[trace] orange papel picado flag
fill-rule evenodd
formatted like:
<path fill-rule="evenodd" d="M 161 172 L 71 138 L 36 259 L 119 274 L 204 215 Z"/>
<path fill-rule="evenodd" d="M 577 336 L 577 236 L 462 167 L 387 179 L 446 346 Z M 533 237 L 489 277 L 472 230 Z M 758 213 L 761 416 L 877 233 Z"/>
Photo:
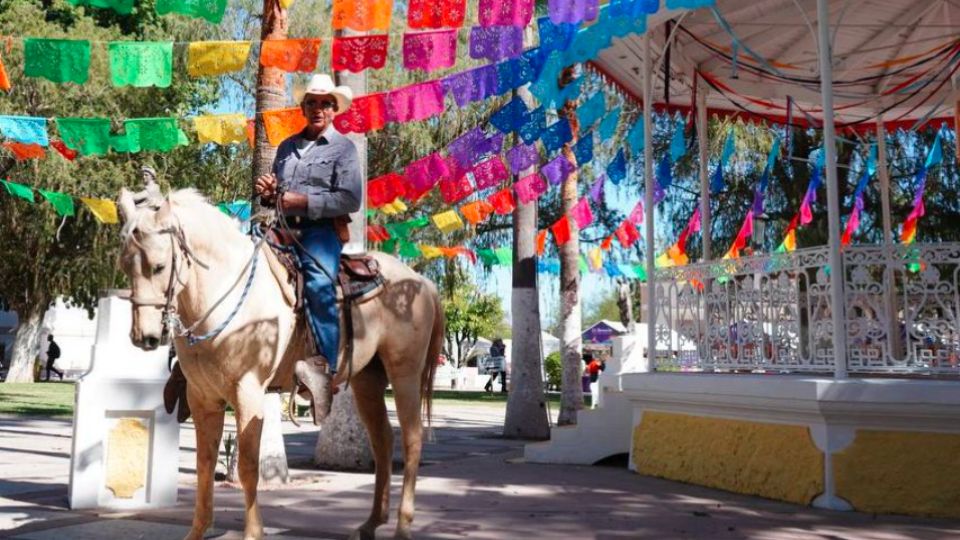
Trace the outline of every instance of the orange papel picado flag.
<path fill-rule="evenodd" d="M 333 0 L 332 17 L 332 24 L 334 29 L 339 30 L 348 28 L 359 31 L 382 30 L 388 30 L 390 23 L 393 0 Z"/>
<path fill-rule="evenodd" d="M 280 69 L 287 72 L 301 72 L 310 73 L 316 69 L 321 42 L 320 38 L 307 38 L 303 39 L 266 40 L 261 43 L 260 61 L 261 65 Z"/>
<path fill-rule="evenodd" d="M 307 121 L 299 107 L 294 107 L 282 109 L 263 111 L 262 116 L 269 143 L 273 146 L 278 146 L 287 138 L 303 130 L 307 126 Z"/>

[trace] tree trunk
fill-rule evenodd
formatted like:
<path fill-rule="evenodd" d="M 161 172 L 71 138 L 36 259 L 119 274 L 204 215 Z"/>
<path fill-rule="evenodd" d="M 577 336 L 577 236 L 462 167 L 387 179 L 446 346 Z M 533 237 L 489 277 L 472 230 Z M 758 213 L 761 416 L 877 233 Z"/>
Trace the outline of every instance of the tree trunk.
<path fill-rule="evenodd" d="M 251 189 L 256 178 L 271 171 L 277 148 L 270 145 L 267 138 L 262 115 L 264 111 L 286 107 L 285 73 L 280 69 L 260 65 L 258 69 L 255 108 L 255 142 L 251 183 Z M 281 418 L 282 414 L 279 395 L 268 395 L 264 403 L 264 423 L 261 438 L 261 453 L 259 460 L 262 481 L 267 484 L 284 484 L 288 482 L 287 461 L 283 439 Z M 281 7 L 279 0 L 264 0 L 261 27 L 261 40 L 276 39 L 286 39 L 288 30 L 287 11 Z"/>
<path fill-rule="evenodd" d="M 504 437 L 543 440 L 549 438 L 550 430 L 543 387 L 541 333 L 535 240 L 537 229 L 537 203 L 519 204 L 514 211 L 513 230 L 513 284 L 511 304 L 513 335 L 511 350 L 511 380 L 503 433 Z M 533 100 L 527 89 L 522 89 L 517 92 L 528 103 Z M 529 174 L 532 169 L 521 174 Z"/>
<path fill-rule="evenodd" d="M 571 233 L 571 239 L 559 248 L 560 267 L 561 341 L 562 372 L 561 401 L 558 425 L 569 425 L 577 423 L 577 411 L 583 408 L 581 345 L 582 322 L 580 296 L 579 243 L 579 231 Z M 568 217 L 577 200 L 578 192 L 578 174 L 575 170 L 562 184 L 561 195 L 561 214 Z M 573 102 L 568 102 L 561 113 L 561 119 L 565 117 L 571 124 L 571 130 L 575 135 L 572 143 L 563 146 L 563 155 L 576 166 L 576 161 L 570 144 L 576 143 L 579 125 L 573 112 L 575 108 Z"/>
<path fill-rule="evenodd" d="M 323 421 L 315 450 L 314 461 L 318 467 L 337 470 L 373 471 L 373 457 L 368 435 L 357 411 L 351 387 L 347 387 L 334 396 L 331 412 L 327 419 Z"/>
<path fill-rule="evenodd" d="M 27 313 L 25 317 L 18 313 L 18 325 L 13 346 L 12 356 L 6 382 L 21 383 L 35 382 L 35 363 L 38 352 L 38 338 L 44 313 L 43 309 L 35 312 Z"/>
<path fill-rule="evenodd" d="M 315 463 L 320 467 L 344 470 L 372 470 L 372 454 L 365 429 L 352 398 L 352 391 L 347 387 L 336 395 L 329 417 L 323 422 L 315 449 Z M 360 211 L 351 214 L 350 234 L 351 240 L 343 250 L 347 253 L 365 252 L 366 181 L 364 183 L 364 190 Z M 334 76 L 337 84 L 350 87 L 355 97 L 366 93 L 366 77 L 364 73 L 335 72 Z M 354 134 L 347 135 L 357 148 L 362 177 L 366 180 L 367 168 L 367 148 L 365 136 Z M 344 31 L 341 35 L 354 35 L 354 32 Z M 344 363 L 338 369 L 350 369 Z M 348 339 L 345 332 L 341 339 Z"/>
<path fill-rule="evenodd" d="M 285 74 L 281 69 L 259 65 L 255 102 L 255 141 L 251 187 L 251 192 L 256 178 L 271 171 L 277 149 L 269 144 L 262 116 L 263 111 L 286 108 Z M 286 39 L 288 30 L 287 11 L 281 7 L 279 0 L 263 0 L 263 16 L 261 26 L 261 40 L 276 39 Z"/>

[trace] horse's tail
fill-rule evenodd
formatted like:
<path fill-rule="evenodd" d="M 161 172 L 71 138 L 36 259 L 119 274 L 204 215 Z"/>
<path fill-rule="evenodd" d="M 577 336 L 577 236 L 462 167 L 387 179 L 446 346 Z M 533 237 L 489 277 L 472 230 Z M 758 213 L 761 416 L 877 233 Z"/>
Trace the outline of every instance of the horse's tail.
<path fill-rule="evenodd" d="M 428 439 L 432 436 L 432 404 L 435 376 L 443 344 L 445 328 L 445 318 L 443 308 L 439 296 L 434 288 L 433 298 L 435 314 L 431 338 L 428 346 L 426 364 L 423 369 L 421 381 L 421 395 L 423 411 L 427 421 Z"/>

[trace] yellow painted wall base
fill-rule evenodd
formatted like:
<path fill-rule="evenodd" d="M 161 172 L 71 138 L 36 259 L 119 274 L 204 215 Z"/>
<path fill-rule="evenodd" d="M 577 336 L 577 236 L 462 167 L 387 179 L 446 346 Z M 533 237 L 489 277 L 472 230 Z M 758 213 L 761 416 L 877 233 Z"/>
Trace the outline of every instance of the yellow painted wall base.
<path fill-rule="evenodd" d="M 852 445 L 834 455 L 834 471 L 837 495 L 847 500 L 860 512 L 891 513 L 960 518 L 960 468 L 956 467 L 960 455 L 960 434 L 858 430 Z"/>
<path fill-rule="evenodd" d="M 640 424 L 633 429 L 633 461 L 639 473 L 801 504 L 808 504 L 823 491 L 824 458 L 813 442 L 806 426 L 776 424 L 669 413 L 645 410 Z"/>

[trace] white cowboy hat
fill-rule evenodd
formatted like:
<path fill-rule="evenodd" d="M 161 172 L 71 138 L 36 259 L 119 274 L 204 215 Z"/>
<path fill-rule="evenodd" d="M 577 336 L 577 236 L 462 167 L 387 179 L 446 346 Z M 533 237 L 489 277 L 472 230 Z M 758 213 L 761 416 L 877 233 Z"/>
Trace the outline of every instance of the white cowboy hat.
<path fill-rule="evenodd" d="M 352 90 L 346 86 L 334 86 L 334 82 L 330 76 L 326 74 L 315 74 L 310 79 L 304 91 L 304 98 L 307 94 L 322 95 L 331 95 L 336 99 L 337 105 L 337 110 L 335 114 L 340 114 L 346 111 L 350 106 L 352 102 L 353 96 Z"/>

